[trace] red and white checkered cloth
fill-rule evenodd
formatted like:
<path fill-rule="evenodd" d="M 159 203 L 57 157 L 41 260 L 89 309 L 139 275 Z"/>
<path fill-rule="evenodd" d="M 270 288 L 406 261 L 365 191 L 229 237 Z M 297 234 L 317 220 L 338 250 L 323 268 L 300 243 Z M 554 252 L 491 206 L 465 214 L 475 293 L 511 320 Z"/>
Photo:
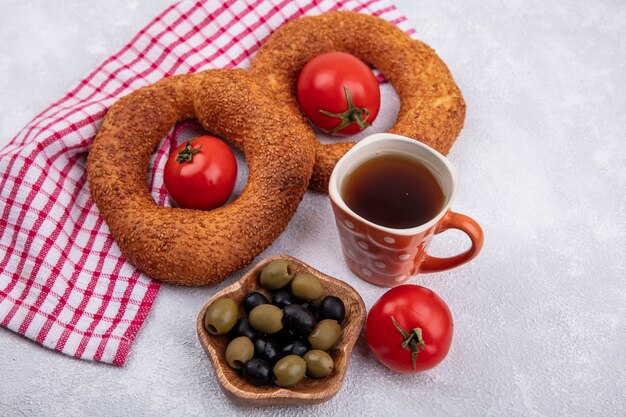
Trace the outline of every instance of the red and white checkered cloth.
<path fill-rule="evenodd" d="M 28 124 L 0 153 L 0 324 L 48 347 L 79 358 L 122 365 L 159 289 L 160 285 L 125 261 L 92 200 L 86 181 L 85 168 L 89 147 L 108 108 L 119 98 L 139 88 L 174 74 L 195 72 L 211 68 L 246 67 L 264 39 L 285 22 L 304 15 L 312 15 L 334 10 L 350 10 L 377 15 L 395 23 L 408 32 L 412 33 L 404 16 L 384 0 L 338 1 L 334 0 L 260 1 L 233 0 L 225 1 L 183 1 L 168 8 L 143 29 L 124 47 Z M 162 205 L 168 204 L 162 178 L 163 167 L 171 149 L 176 145 L 177 129 L 173 129 L 161 144 L 153 157 L 149 185 L 155 201 Z"/>

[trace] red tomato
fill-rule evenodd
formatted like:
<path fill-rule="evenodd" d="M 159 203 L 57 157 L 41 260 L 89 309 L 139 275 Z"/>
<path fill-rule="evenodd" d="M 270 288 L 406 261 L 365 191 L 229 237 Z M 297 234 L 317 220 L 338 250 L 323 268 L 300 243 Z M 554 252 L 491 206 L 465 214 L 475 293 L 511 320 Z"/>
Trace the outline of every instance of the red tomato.
<path fill-rule="evenodd" d="M 368 314 L 366 325 L 366 338 L 370 348 L 378 360 L 391 370 L 404 373 L 427 370 L 439 364 L 446 356 L 450 348 L 453 332 L 453 320 L 449 309 L 443 300 L 431 290 L 417 285 L 401 285 L 386 292 L 374 305 Z"/>
<path fill-rule="evenodd" d="M 332 52 L 316 56 L 305 65 L 299 76 L 297 84 L 297 98 L 301 108 L 310 121 L 325 132 L 333 135 L 342 136 L 353 134 L 368 127 L 374 120 L 378 113 L 380 105 L 380 90 L 378 82 L 369 67 L 355 56 L 341 52 Z"/>
<path fill-rule="evenodd" d="M 232 193 L 237 175 L 237 163 L 234 155 L 230 148 L 221 140 L 212 136 L 199 136 L 178 147 L 170 156 L 165 166 L 164 182 L 170 196 L 180 207 L 194 209 L 209 210 L 222 206 L 228 199 Z"/>

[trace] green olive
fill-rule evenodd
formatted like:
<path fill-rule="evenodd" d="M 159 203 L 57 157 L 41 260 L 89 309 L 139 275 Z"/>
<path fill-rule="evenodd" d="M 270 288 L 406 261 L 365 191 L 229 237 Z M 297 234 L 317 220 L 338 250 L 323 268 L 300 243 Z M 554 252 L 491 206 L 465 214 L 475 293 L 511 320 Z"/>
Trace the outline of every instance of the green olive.
<path fill-rule="evenodd" d="M 283 326 L 282 322 L 283 312 L 280 308 L 270 304 L 263 304 L 257 306 L 250 311 L 249 317 L 249 321 L 252 327 L 256 330 L 263 333 L 273 334 L 281 330 Z"/>
<path fill-rule="evenodd" d="M 327 319 L 319 321 L 308 336 L 308 340 L 311 345 L 312 349 L 317 349 L 325 351 L 330 349 L 339 339 L 341 335 L 341 327 L 336 320 Z"/>
<path fill-rule="evenodd" d="M 334 367 L 334 363 L 332 358 L 325 352 L 321 350 L 314 349 L 309 351 L 305 354 L 303 358 L 306 363 L 307 370 L 306 372 L 308 376 L 316 378 L 322 378 L 330 375 Z"/>
<path fill-rule="evenodd" d="M 292 387 L 302 380 L 306 372 L 307 367 L 305 360 L 296 355 L 287 355 L 277 362 L 273 369 L 276 384 L 281 387 Z"/>
<path fill-rule="evenodd" d="M 292 294 L 296 297 L 305 300 L 315 300 L 323 295 L 323 287 L 321 281 L 317 276 L 307 273 L 299 273 L 292 279 L 291 286 Z"/>
<path fill-rule="evenodd" d="M 232 299 L 228 298 L 220 298 L 209 306 L 205 315 L 204 324 L 207 331 L 213 335 L 219 335 L 227 333 L 233 328 L 237 321 L 238 317 L 238 307 Z"/>
<path fill-rule="evenodd" d="M 252 341 L 247 336 L 242 336 L 234 339 L 227 346 L 225 354 L 226 361 L 228 365 L 235 369 L 241 369 L 247 361 L 253 358 L 254 354 L 254 346 Z"/>
<path fill-rule="evenodd" d="M 282 288 L 291 282 L 294 276 L 294 272 L 290 263 L 285 260 L 275 260 L 266 265 L 261 272 L 260 279 L 261 286 L 268 289 L 274 290 Z"/>

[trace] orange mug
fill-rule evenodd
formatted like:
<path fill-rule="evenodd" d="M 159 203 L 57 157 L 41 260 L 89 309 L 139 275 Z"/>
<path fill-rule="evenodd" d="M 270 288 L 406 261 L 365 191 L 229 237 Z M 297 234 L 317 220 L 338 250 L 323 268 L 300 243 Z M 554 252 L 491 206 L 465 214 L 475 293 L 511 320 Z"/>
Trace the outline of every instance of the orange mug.
<path fill-rule="evenodd" d="M 451 211 L 450 206 L 455 196 L 458 183 L 458 176 L 456 170 L 447 158 L 427 145 L 412 139 L 398 135 L 386 133 L 372 135 L 362 140 L 347 152 L 337 163 L 332 173 L 329 184 L 329 194 L 346 262 L 351 271 L 364 280 L 380 286 L 391 287 L 402 284 L 415 274 L 443 271 L 462 265 L 477 256 L 483 246 L 483 233 L 479 224 L 471 218 Z M 341 191 L 344 179 L 356 168 L 369 159 L 390 153 L 410 156 L 425 165 L 435 177 L 443 192 L 444 198 L 443 207 L 437 215 L 425 224 L 405 229 L 393 229 L 376 224 L 360 216 L 349 208 L 342 198 Z M 434 235 L 441 233 L 449 229 L 458 229 L 467 234 L 471 240 L 471 247 L 464 252 L 451 257 L 441 258 L 428 255 L 426 251 Z"/>

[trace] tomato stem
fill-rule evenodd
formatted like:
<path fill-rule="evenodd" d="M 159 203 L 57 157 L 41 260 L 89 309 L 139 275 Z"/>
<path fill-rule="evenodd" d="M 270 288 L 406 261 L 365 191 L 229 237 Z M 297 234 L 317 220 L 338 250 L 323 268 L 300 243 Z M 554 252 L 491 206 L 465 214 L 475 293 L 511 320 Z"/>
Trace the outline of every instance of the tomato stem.
<path fill-rule="evenodd" d="M 331 130 L 326 132 L 328 134 L 332 134 L 336 133 L 350 124 L 355 123 L 359 126 L 360 130 L 362 130 L 371 125 L 366 122 L 370 114 L 369 110 L 366 108 L 360 108 L 355 105 L 352 99 L 349 89 L 344 84 L 344 89 L 347 105 L 346 111 L 339 113 L 334 113 L 323 110 L 319 110 L 319 112 L 327 116 L 339 118 L 341 120 L 340 124 Z"/>
<path fill-rule="evenodd" d="M 187 143 L 184 149 L 179 152 L 176 158 L 176 161 L 180 163 L 188 162 L 192 162 L 193 155 L 201 150 L 201 146 L 197 148 L 192 148 L 191 145 L 191 141 L 187 141 Z"/>
<path fill-rule="evenodd" d="M 423 339 L 422 332 L 422 328 L 413 328 L 410 332 L 406 332 L 397 322 L 392 315 L 391 319 L 393 323 L 396 328 L 402 335 L 404 339 L 400 346 L 403 348 L 411 351 L 413 369 L 416 369 L 416 362 L 419 351 L 425 349 L 425 343 Z"/>

